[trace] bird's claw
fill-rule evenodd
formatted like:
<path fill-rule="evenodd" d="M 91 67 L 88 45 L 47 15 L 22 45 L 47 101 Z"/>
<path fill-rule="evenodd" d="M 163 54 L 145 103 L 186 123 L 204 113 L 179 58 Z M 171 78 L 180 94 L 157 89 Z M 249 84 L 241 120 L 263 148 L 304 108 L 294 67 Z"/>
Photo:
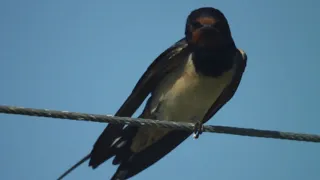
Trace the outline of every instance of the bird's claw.
<path fill-rule="evenodd" d="M 203 124 L 199 121 L 195 123 L 194 128 L 194 136 L 193 134 L 194 139 L 198 139 L 200 134 L 202 134 L 204 128 Z"/>

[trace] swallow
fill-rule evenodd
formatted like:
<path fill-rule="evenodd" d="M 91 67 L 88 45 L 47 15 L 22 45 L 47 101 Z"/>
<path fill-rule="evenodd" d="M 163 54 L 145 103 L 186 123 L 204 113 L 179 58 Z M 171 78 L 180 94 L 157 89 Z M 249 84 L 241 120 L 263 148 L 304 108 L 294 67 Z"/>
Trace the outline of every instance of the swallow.
<path fill-rule="evenodd" d="M 145 107 L 139 118 L 194 123 L 195 127 L 194 133 L 196 139 L 202 131 L 202 125 L 214 116 L 234 95 L 239 85 L 246 67 L 247 61 L 247 54 L 242 50 L 237 48 L 232 37 L 229 25 L 227 19 L 221 11 L 215 8 L 209 7 L 203 7 L 192 11 L 187 18 L 185 29 L 185 36 L 158 56 L 151 64 L 139 80 L 129 96 L 114 116 L 127 117 L 131 117 L 148 96 L 151 95 L 148 99 Z M 139 127 L 109 124 L 102 133 L 95 143 L 91 152 L 85 157 L 63 174 L 59 179 L 61 179 L 82 163 L 89 159 L 89 165 L 94 169 L 106 161 L 113 157 L 112 165 L 119 165 L 117 170 L 111 179 L 116 180 L 128 179 L 136 175 L 149 167 L 158 161 L 174 149 L 185 140 L 193 133 L 185 131 L 143 126 Z"/>

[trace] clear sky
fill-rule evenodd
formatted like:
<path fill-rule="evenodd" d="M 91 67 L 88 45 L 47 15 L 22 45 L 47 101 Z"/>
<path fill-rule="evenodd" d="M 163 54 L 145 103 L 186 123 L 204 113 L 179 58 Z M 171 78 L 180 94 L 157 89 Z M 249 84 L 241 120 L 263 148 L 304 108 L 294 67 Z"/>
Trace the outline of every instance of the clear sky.
<path fill-rule="evenodd" d="M 159 54 L 183 36 L 186 17 L 194 9 L 204 6 L 211 6 L 220 9 L 228 18 L 236 45 L 245 50 L 248 56 L 248 65 L 241 84 L 235 96 L 208 124 L 320 134 L 319 108 L 320 92 L 319 74 L 320 1 L 274 0 L 265 1 L 249 0 L 208 0 L 204 1 L 184 0 L 174 1 L 170 0 L 152 1 L 95 0 L 91 1 L 77 0 L 0 0 L 0 104 L 29 107 L 103 114 L 114 114 L 128 96 L 137 81 L 148 66 Z M 264 180 L 276 179 L 291 180 L 319 180 L 320 144 L 206 133 L 197 140 L 189 139 L 160 161 L 132 179 L 171 179 Z M 0 114 L 0 180 L 16 180 L 55 179 L 64 171 L 89 152 L 93 144 L 106 125 L 101 123 L 79 122 L 65 120 Z M 66 179 L 89 179 L 102 180 L 109 179 L 117 169 L 109 161 L 95 170 L 90 169 L 86 163 L 69 175 Z"/>

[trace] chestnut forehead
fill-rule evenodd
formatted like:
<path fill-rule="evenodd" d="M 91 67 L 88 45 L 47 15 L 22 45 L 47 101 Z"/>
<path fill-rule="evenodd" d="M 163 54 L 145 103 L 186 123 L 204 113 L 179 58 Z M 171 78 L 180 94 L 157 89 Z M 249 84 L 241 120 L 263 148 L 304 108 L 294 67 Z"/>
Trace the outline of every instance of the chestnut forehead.
<path fill-rule="evenodd" d="M 200 17 L 195 20 L 202 24 L 214 24 L 219 21 L 215 18 L 213 17 Z"/>

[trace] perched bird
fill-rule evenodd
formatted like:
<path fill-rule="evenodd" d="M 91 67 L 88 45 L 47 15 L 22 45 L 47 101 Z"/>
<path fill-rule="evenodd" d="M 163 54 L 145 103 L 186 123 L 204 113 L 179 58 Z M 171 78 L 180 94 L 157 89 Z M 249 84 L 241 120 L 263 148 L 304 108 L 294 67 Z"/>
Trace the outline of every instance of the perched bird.
<path fill-rule="evenodd" d="M 246 66 L 247 57 L 245 52 L 237 48 L 232 37 L 228 22 L 223 13 L 217 9 L 210 7 L 204 7 L 195 10 L 190 13 L 187 19 L 185 30 L 185 37 L 180 40 L 157 57 L 142 76 L 127 99 L 115 115 L 123 117 L 131 117 L 147 97 L 150 93 L 150 96 L 142 113 L 139 117 L 142 118 L 195 123 L 195 139 L 202 133 L 202 124 L 206 122 L 225 104 L 232 98 L 240 82 Z M 85 161 L 90 159 L 89 165 L 94 169 L 110 158 L 114 157 L 112 163 L 119 166 L 117 170 L 111 179 L 116 180 L 128 179 L 144 170 L 162 158 L 175 148 L 193 133 L 191 132 L 142 126 L 138 127 L 109 124 L 97 140 L 90 154 L 85 157 L 59 178 L 60 179 Z"/>

